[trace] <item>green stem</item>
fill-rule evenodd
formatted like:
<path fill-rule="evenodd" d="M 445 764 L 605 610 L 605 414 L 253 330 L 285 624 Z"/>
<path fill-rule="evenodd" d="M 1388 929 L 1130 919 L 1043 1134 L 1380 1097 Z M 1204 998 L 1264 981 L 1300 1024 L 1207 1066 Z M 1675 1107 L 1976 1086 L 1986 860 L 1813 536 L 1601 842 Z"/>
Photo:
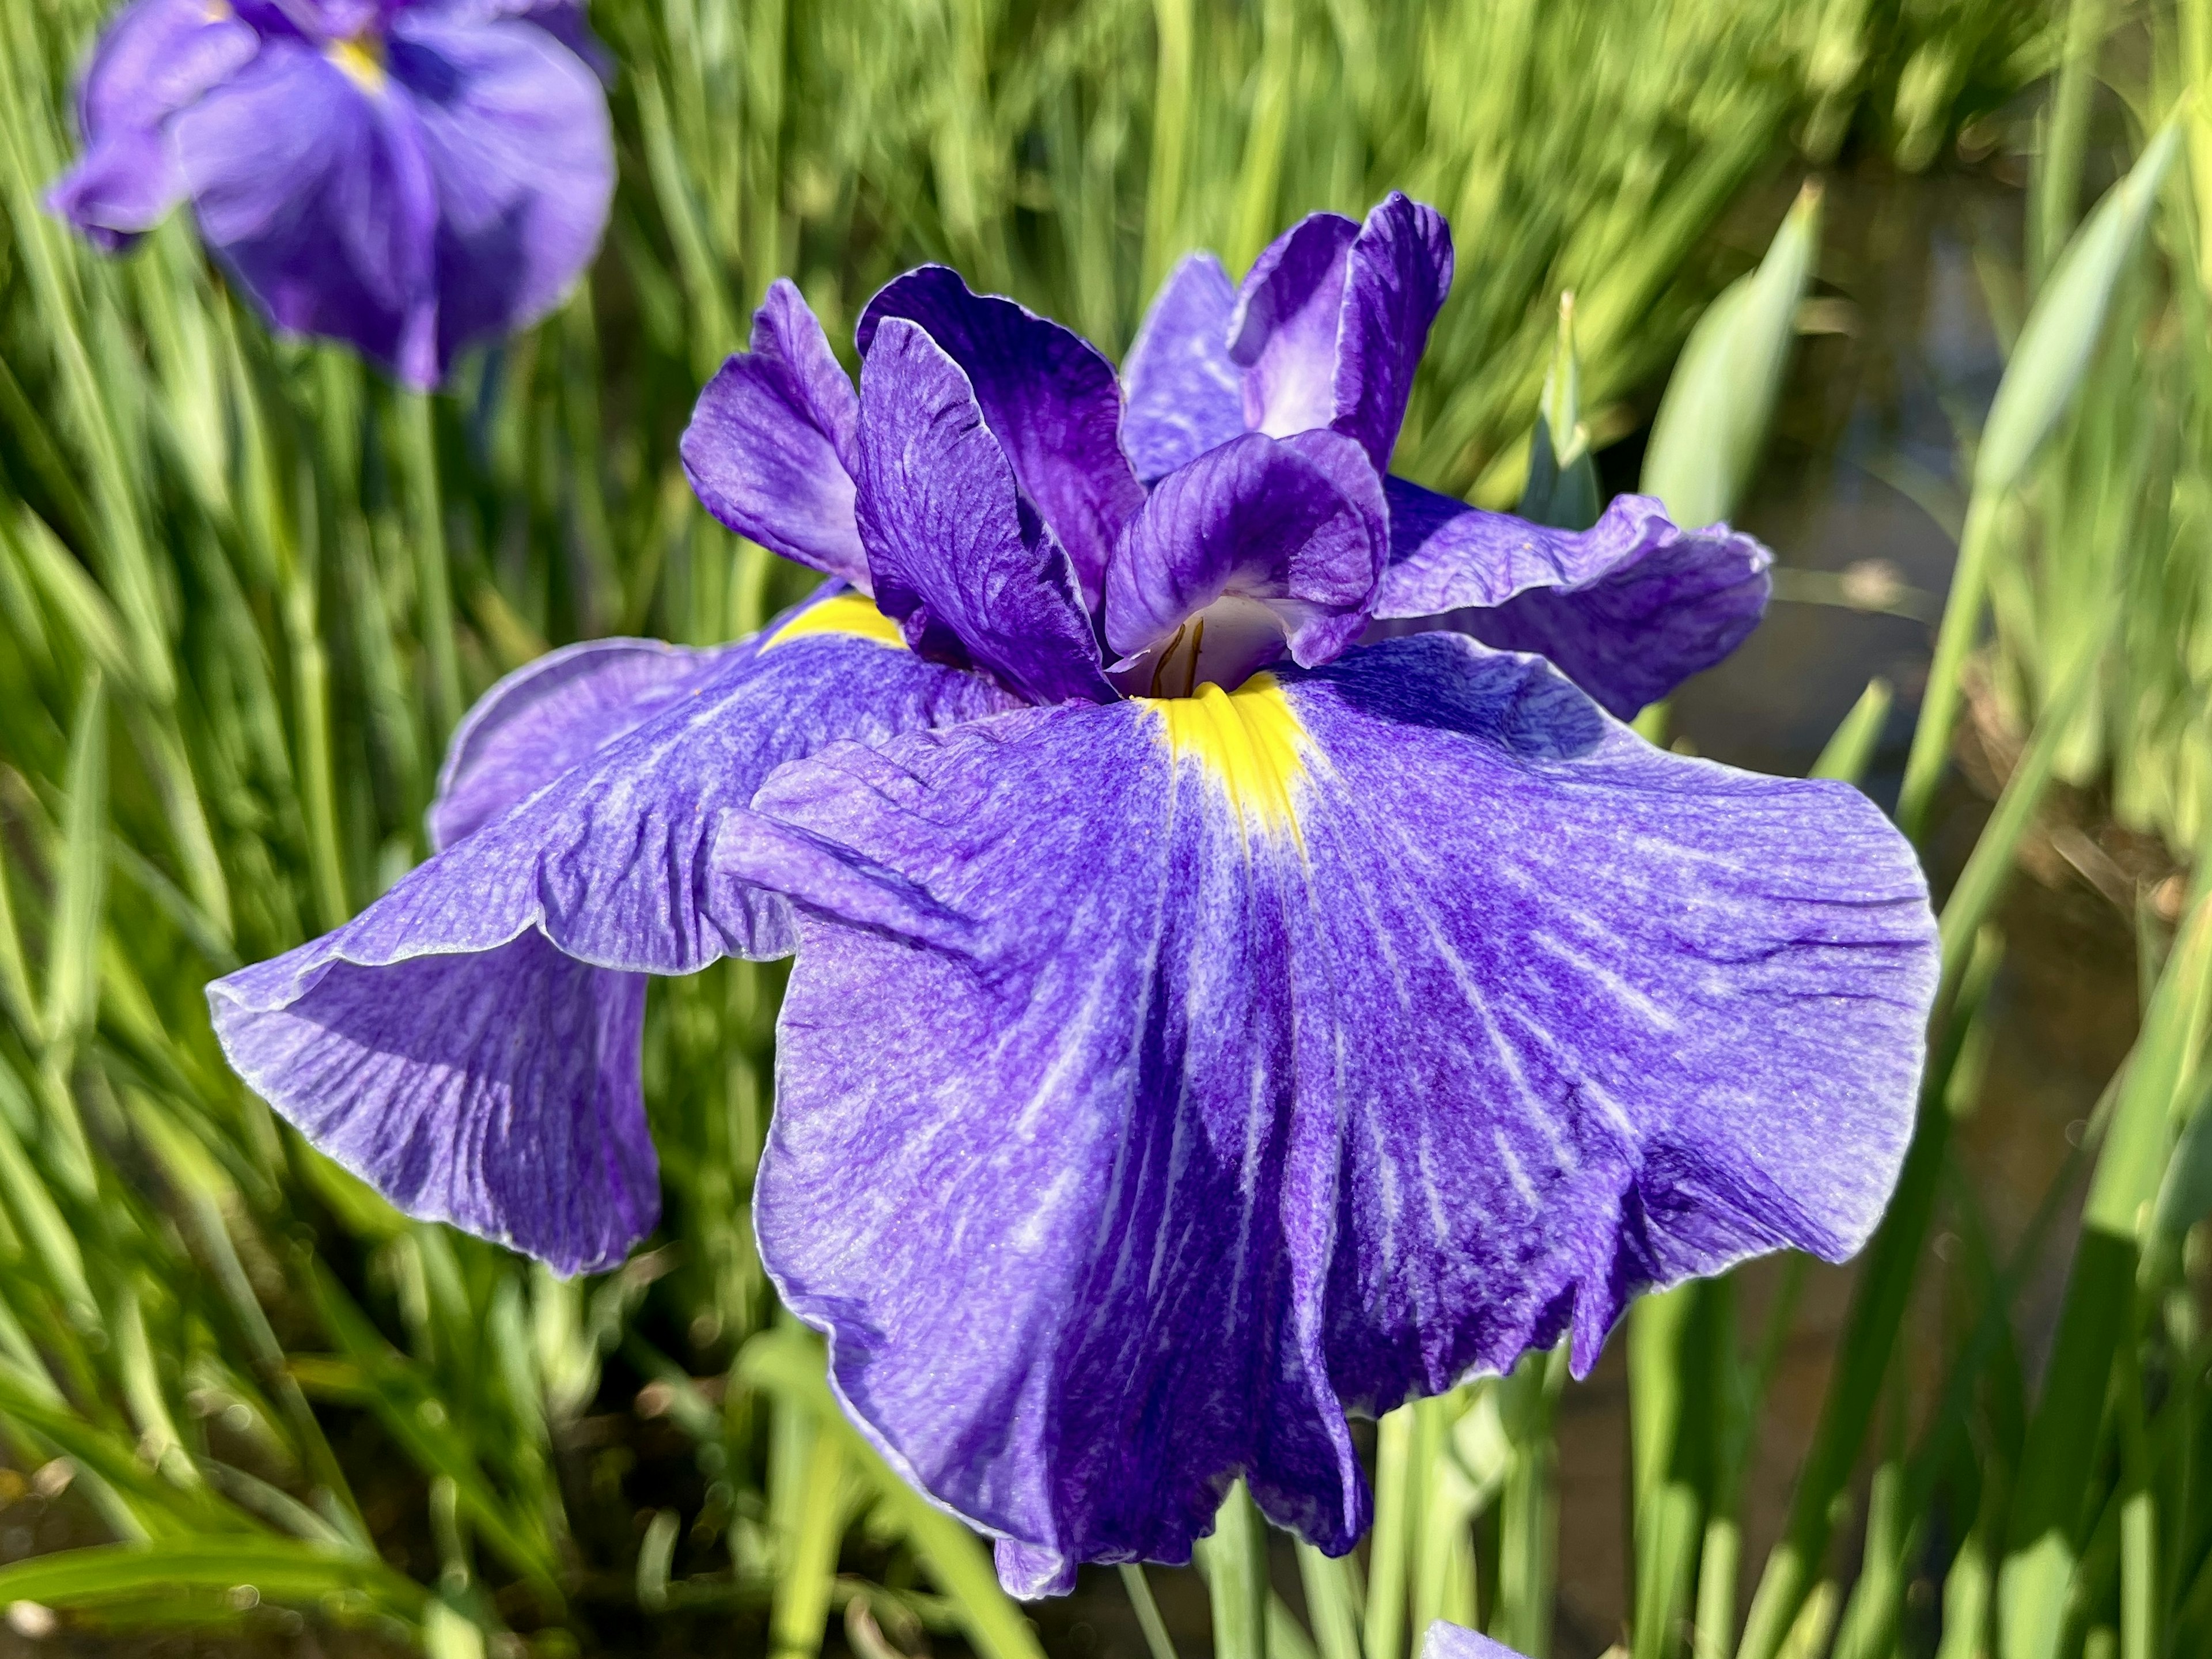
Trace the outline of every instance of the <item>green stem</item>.
<path fill-rule="evenodd" d="M 1267 1659 L 1269 1592 L 1267 1526 L 1243 1480 L 1235 1483 L 1217 1516 L 1215 1532 L 1205 1543 L 1207 1586 L 1212 1607 L 1216 1659 Z"/>
<path fill-rule="evenodd" d="M 1140 1564 L 1125 1563 L 1119 1567 L 1119 1573 L 1152 1659 L 1178 1659 L 1176 1650 Z"/>
<path fill-rule="evenodd" d="M 1370 1536 L 1364 1632 L 1365 1659 L 1401 1659 L 1405 1641 L 1407 1577 L 1414 1414 L 1409 1407 L 1403 1407 L 1382 1417 L 1377 1425 L 1376 1518 Z"/>
<path fill-rule="evenodd" d="M 1350 1558 L 1331 1558 L 1302 1540 L 1297 1544 L 1297 1556 L 1310 1623 L 1321 1659 L 1362 1659 L 1358 1625 L 1359 1598 Z M 1530 1659 L 1541 1659 L 1532 1652 Z"/>
<path fill-rule="evenodd" d="M 452 589 L 433 426 L 433 407 L 428 394 L 404 392 L 398 395 L 401 460 L 413 523 L 421 624 L 428 671 L 429 713 L 436 744 L 441 749 L 459 723 L 462 714 L 461 679 L 454 629 Z"/>

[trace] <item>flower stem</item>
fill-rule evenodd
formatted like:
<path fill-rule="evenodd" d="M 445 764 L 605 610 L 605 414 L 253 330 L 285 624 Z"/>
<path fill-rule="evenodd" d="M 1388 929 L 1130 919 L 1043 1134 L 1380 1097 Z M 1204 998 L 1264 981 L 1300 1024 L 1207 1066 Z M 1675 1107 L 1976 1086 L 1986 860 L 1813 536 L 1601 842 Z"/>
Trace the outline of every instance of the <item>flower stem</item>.
<path fill-rule="evenodd" d="M 1267 1659 L 1267 1624 L 1269 1598 L 1267 1527 L 1245 1484 L 1240 1480 L 1231 1489 L 1218 1514 L 1214 1534 L 1204 1542 L 1214 1632 L 1215 1659 Z"/>
<path fill-rule="evenodd" d="M 1174 1645 L 1140 1563 L 1126 1563 L 1120 1565 L 1119 1572 L 1152 1659 L 1178 1659 Z"/>

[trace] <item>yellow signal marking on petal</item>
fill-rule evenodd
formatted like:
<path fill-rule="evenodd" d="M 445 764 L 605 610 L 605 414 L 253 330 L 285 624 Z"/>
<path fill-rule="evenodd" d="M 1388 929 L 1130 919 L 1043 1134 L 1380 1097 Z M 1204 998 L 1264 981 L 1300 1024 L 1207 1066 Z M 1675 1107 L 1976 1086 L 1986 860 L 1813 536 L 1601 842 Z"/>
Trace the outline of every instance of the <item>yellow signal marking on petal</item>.
<path fill-rule="evenodd" d="M 1232 693 L 1214 684 L 1205 684 L 1191 696 L 1141 700 L 1163 718 L 1170 752 L 1177 761 L 1192 755 L 1224 793 L 1245 826 L 1274 833 L 1287 832 L 1304 847 L 1293 799 L 1293 785 L 1306 774 L 1307 732 L 1274 675 L 1264 672 L 1250 678 Z"/>
<path fill-rule="evenodd" d="M 204 0 L 203 8 L 204 21 L 210 25 L 228 21 L 234 15 L 233 10 L 227 0 Z"/>
<path fill-rule="evenodd" d="M 373 94 L 382 92 L 386 76 L 377 46 L 361 36 L 331 43 L 325 51 L 329 61 L 365 91 Z"/>
<path fill-rule="evenodd" d="M 870 599 L 856 592 L 841 593 L 799 612 L 766 640 L 760 648 L 764 651 L 802 636 L 827 634 L 856 637 L 903 649 L 906 642 L 898 624 L 880 612 Z"/>

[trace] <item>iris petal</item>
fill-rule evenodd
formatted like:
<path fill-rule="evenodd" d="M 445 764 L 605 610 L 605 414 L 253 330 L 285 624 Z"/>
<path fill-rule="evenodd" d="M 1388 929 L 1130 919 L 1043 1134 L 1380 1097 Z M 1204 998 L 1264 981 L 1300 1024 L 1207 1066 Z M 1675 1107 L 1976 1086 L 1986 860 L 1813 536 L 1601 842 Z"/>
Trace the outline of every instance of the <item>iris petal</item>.
<path fill-rule="evenodd" d="M 100 37 L 85 75 L 77 106 L 87 152 L 57 183 L 50 199 L 52 208 L 106 248 L 115 249 L 157 224 L 182 196 L 185 186 L 167 136 L 169 118 L 252 60 L 260 46 L 256 32 L 224 7 L 212 7 L 204 0 L 138 0 L 120 13 Z"/>
<path fill-rule="evenodd" d="M 637 1078 L 644 976 L 593 967 L 563 954 L 540 934 L 528 932 L 487 952 L 423 955 L 373 968 L 332 957 L 298 980 L 249 969 L 210 988 L 216 1028 L 232 1066 L 321 1149 L 411 1215 L 448 1222 L 541 1258 L 567 1274 L 615 1265 L 659 1218 L 659 1180 Z"/>
<path fill-rule="evenodd" d="M 1387 482 L 1393 549 L 1373 614 L 1382 619 L 1432 619 L 1419 625 L 1453 628 L 1502 649 L 1538 651 L 1612 712 L 1625 719 L 1730 653 L 1759 623 L 1771 590 L 1771 553 L 1754 539 L 1717 525 L 1698 532 L 1679 529 L 1653 497 L 1616 497 L 1595 528 L 1577 533 L 1475 508 L 1392 477 Z"/>
<path fill-rule="evenodd" d="M 1160 646 L 1187 620 L 1226 594 L 1258 602 L 1276 614 L 1281 633 L 1262 656 L 1221 677 L 1231 684 L 1279 653 L 1285 635 L 1296 659 L 1307 665 L 1327 660 L 1359 637 L 1379 571 L 1382 549 L 1364 516 L 1331 477 L 1288 443 L 1251 433 L 1218 447 L 1162 479 L 1126 531 L 1109 573 L 1105 608 L 1109 641 L 1116 651 L 1131 657 Z M 1351 452 L 1349 471 L 1372 488 L 1372 477 L 1350 441 L 1328 434 L 1307 434 Z"/>
<path fill-rule="evenodd" d="M 584 641 L 551 652 L 507 676 L 478 701 L 450 741 L 429 818 L 431 839 L 437 848 L 448 848 L 660 711 L 725 657 L 750 648 L 741 645 L 706 652 L 651 640 L 604 639 Z"/>
<path fill-rule="evenodd" d="M 881 609 L 904 624 L 907 640 L 927 656 L 984 669 L 1028 702 L 1109 701 L 1115 695 L 1101 671 L 1096 639 L 1065 550 L 1029 508 L 1018 489 L 1015 473 L 959 364 L 920 327 L 896 316 L 879 324 L 863 362 L 857 476 L 859 521 Z"/>
<path fill-rule="evenodd" d="M 870 301 L 855 335 L 863 358 L 871 355 L 879 325 L 901 317 L 921 327 L 967 376 L 983 417 L 1004 451 L 1020 489 L 1069 556 L 1086 607 L 1097 605 L 1108 557 L 1121 526 L 1140 505 L 1144 493 L 1120 445 L 1121 395 L 1110 363 L 1082 337 L 1002 297 L 975 295 L 957 273 L 944 266 L 924 266 L 895 279 Z"/>
<path fill-rule="evenodd" d="M 885 1455 L 946 1504 L 1005 1538 L 1015 1589 L 1058 1589 L 1079 1560 L 1183 1559 L 1240 1471 L 1269 1516 L 1334 1552 L 1349 1549 L 1370 1516 L 1345 1410 L 1377 1412 L 1572 1333 L 1574 1367 L 1586 1373 L 1630 1294 L 1786 1243 L 1841 1257 L 1873 1227 L 1907 1139 L 1936 950 L 1923 884 L 1910 850 L 1866 799 L 1839 786 L 1756 777 L 1650 750 L 1540 665 L 1436 634 L 1354 652 L 1328 669 L 1286 677 L 1261 758 L 1291 803 L 1277 828 L 1236 806 L 1227 738 L 1176 748 L 1155 705 L 1027 711 L 872 750 L 842 747 L 782 769 L 727 827 L 720 854 L 736 875 L 773 868 L 799 908 L 801 945 L 781 1028 L 778 1103 L 756 1200 L 763 1258 L 789 1305 L 831 1336 L 835 1385 Z"/>
<path fill-rule="evenodd" d="M 707 857 L 720 813 L 742 805 L 774 767 L 834 739 L 882 740 L 899 732 L 1003 710 L 1011 700 L 981 678 L 929 663 L 861 629 L 819 623 L 787 637 L 696 655 L 627 641 L 580 648 L 504 683 L 459 734 L 433 823 L 449 844 L 343 928 L 210 987 L 215 1030 L 234 1066 L 287 1117 L 405 1209 L 451 1220 L 575 1270 L 608 1264 L 653 1224 L 651 1163 L 637 1102 L 639 974 L 691 971 L 727 951 L 761 957 L 789 950 L 793 924 L 781 898 L 710 874 Z M 801 616 L 857 600 L 831 597 Z"/>
<path fill-rule="evenodd" d="M 1518 1654 L 1480 1632 L 1437 1619 L 1430 1625 L 1423 1638 L 1419 1659 L 1522 1659 Z"/>
<path fill-rule="evenodd" d="M 680 445 L 685 471 L 701 501 L 720 522 L 787 556 L 870 591 L 871 579 L 856 523 L 853 478 L 860 404 L 850 380 L 833 355 L 821 327 L 793 283 L 779 277 L 754 318 L 750 352 L 731 356 L 702 392 Z"/>
<path fill-rule="evenodd" d="M 412 100 L 439 205 L 435 251 L 438 378 L 471 343 L 520 328 L 550 311 L 592 259 L 607 218 L 616 178 L 611 128 L 599 78 L 578 56 L 541 27 L 519 21 L 461 26 L 403 14 L 388 40 L 386 65 L 393 84 Z"/>
<path fill-rule="evenodd" d="M 556 303 L 595 251 L 614 185 L 611 137 L 602 91 L 588 68 L 544 30 L 520 21 L 465 24 L 403 14 L 377 53 L 349 40 L 320 50 L 302 40 L 270 37 L 252 63 L 175 118 L 177 150 L 204 236 L 280 327 L 344 339 L 409 385 L 424 388 L 442 380 L 455 355 L 474 341 L 532 321 Z"/>
<path fill-rule="evenodd" d="M 178 116 L 173 131 L 203 235 L 279 327 L 344 338 L 371 360 L 414 385 L 433 384 L 439 373 L 436 285 L 437 192 L 411 100 L 369 93 L 325 55 L 301 41 L 271 40 L 251 64 Z"/>
<path fill-rule="evenodd" d="M 1334 416 L 1337 351 L 1345 294 L 1347 251 L 1360 232 L 1358 225 L 1338 214 L 1317 213 L 1308 216 L 1261 252 L 1243 281 L 1230 328 L 1230 355 L 1245 371 L 1243 389 L 1245 422 L 1250 429 L 1279 436 L 1328 425 Z"/>
<path fill-rule="evenodd" d="M 1404 417 L 1415 373 L 1431 326 L 1453 281 L 1454 255 L 1449 225 L 1436 210 L 1395 191 L 1370 213 L 1348 252 L 1345 297 L 1337 347 L 1331 425 L 1363 445 L 1377 472 L 1386 471 Z"/>
<path fill-rule="evenodd" d="M 1139 476 L 1146 484 L 1245 431 L 1241 370 L 1229 355 L 1226 334 L 1236 305 L 1236 289 L 1214 254 L 1200 252 L 1185 257 L 1157 295 L 1123 366 L 1127 404 L 1121 427 L 1122 442 Z"/>

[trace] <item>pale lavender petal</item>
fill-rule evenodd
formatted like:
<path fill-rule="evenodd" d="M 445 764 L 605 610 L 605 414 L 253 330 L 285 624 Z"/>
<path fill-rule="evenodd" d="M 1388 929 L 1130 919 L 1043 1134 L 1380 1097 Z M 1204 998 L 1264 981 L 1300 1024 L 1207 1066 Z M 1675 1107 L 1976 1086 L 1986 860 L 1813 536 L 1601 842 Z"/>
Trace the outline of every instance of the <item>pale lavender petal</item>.
<path fill-rule="evenodd" d="M 259 36 L 227 8 L 212 8 L 204 0 L 137 0 L 120 12 L 100 37 L 85 73 L 77 105 L 86 153 L 52 187 L 48 206 L 97 243 L 112 252 L 156 225 L 184 195 L 185 185 L 166 131 L 171 117 L 251 61 L 259 49 Z"/>
<path fill-rule="evenodd" d="M 1004 1539 L 1016 1589 L 1052 1588 L 1078 1560 L 1185 1559 L 1233 1474 L 1245 1474 L 1267 1515 L 1332 1552 L 1350 1548 L 1370 1515 L 1346 1413 L 1378 1412 L 1571 1334 L 1574 1370 L 1585 1374 L 1632 1294 L 1785 1244 L 1840 1259 L 1875 1224 L 1909 1137 L 1937 943 L 1913 854 L 1865 797 L 1841 785 L 1758 777 L 1651 750 L 1540 664 L 1437 634 L 1351 653 L 1328 668 L 1198 700 L 1040 710 L 792 764 L 728 822 L 720 854 L 738 878 L 773 870 L 800 912 L 800 946 L 780 1031 L 778 1104 L 757 1192 L 762 1255 L 787 1304 L 830 1336 L 833 1382 L 854 1419 L 899 1468 L 948 1506 Z"/>
<path fill-rule="evenodd" d="M 603 639 L 580 642 L 548 653 L 504 678 L 480 699 L 452 737 L 428 818 L 433 847 L 446 848 L 505 811 L 608 744 L 634 730 L 714 671 L 720 659 L 749 645 L 702 651 L 653 640 Z"/>
<path fill-rule="evenodd" d="M 1146 484 L 1245 431 L 1241 370 L 1227 352 L 1228 329 L 1237 302 L 1235 288 L 1216 256 L 1202 251 L 1185 257 L 1157 295 L 1123 366 L 1122 380 L 1127 399 L 1121 423 L 1121 442 L 1138 475 Z"/>
<path fill-rule="evenodd" d="M 252 64 L 177 116 L 172 131 L 203 236 L 279 327 L 341 338 L 410 385 L 434 384 L 439 374 L 437 187 L 410 100 L 367 89 L 323 53 L 299 41 L 271 40 Z"/>
<path fill-rule="evenodd" d="M 1378 473 L 1387 471 L 1430 328 L 1449 290 L 1453 275 L 1453 248 L 1449 225 L 1437 210 L 1395 191 L 1370 214 L 1350 250 L 1334 383 L 1333 428 L 1360 442 Z"/>
<path fill-rule="evenodd" d="M 615 179 L 612 135 L 603 88 L 582 60 L 542 29 L 520 21 L 466 26 L 403 15 L 387 41 L 386 66 L 393 92 L 412 100 L 422 150 L 435 183 L 438 207 L 435 252 L 437 380 L 467 345 L 522 328 L 553 308 L 590 262 L 606 224 Z"/>
<path fill-rule="evenodd" d="M 1591 530 L 1571 532 L 1475 508 L 1393 477 L 1387 482 L 1394 549 L 1374 611 L 1388 634 L 1432 627 L 1452 628 L 1502 648 L 1537 652 L 1547 657 L 1612 712 L 1626 719 L 1732 652 L 1759 623 L 1771 590 L 1771 553 L 1756 540 L 1718 525 L 1697 532 L 1677 528 L 1654 497 L 1618 496 Z"/>
<path fill-rule="evenodd" d="M 1420 1659 L 1523 1659 L 1519 1654 L 1484 1634 L 1438 1619 L 1431 1623 L 1425 1634 L 1420 1652 Z"/>
<path fill-rule="evenodd" d="M 870 301 L 855 335 L 865 359 L 883 321 L 899 317 L 920 325 L 967 375 L 989 429 L 1005 451 L 1020 489 L 1069 556 L 1086 606 L 1097 606 L 1107 559 L 1122 526 L 1142 502 L 1144 491 L 1120 446 L 1121 391 L 1109 361 L 1080 336 L 1002 297 L 974 295 L 957 273 L 944 266 L 925 266 L 893 280 Z"/>
<path fill-rule="evenodd" d="M 856 524 L 852 478 L 860 404 L 851 382 L 832 353 L 822 328 L 793 283 L 779 277 L 754 317 L 750 351 L 731 356 L 702 392 L 679 446 L 686 473 L 702 505 L 722 524 L 795 561 L 840 577 L 866 592 L 872 584 Z"/>
<path fill-rule="evenodd" d="M 1096 639 L 1066 552 L 1018 490 L 1015 473 L 960 366 L 920 326 L 896 316 L 881 321 L 864 358 L 857 469 L 858 516 L 880 607 L 903 625 L 907 640 L 924 655 L 987 672 L 1028 702 L 1106 701 L 1115 696 L 1103 677 Z"/>
<path fill-rule="evenodd" d="M 1329 425 L 1336 413 L 1335 376 L 1349 250 L 1361 228 L 1340 215 L 1318 213 L 1308 216 L 1262 252 L 1245 277 L 1230 325 L 1230 356 L 1244 371 L 1243 390 L 1244 421 L 1249 428 L 1279 436 Z"/>
<path fill-rule="evenodd" d="M 1204 637 L 1194 642 L 1202 670 L 1189 678 L 1233 686 L 1284 651 L 1308 666 L 1331 659 L 1359 637 L 1384 554 L 1364 516 L 1328 474 L 1286 442 L 1251 433 L 1219 446 L 1161 480 L 1124 533 L 1108 575 L 1104 619 L 1109 643 L 1126 659 L 1155 651 L 1191 621 L 1230 620 L 1235 611 L 1216 605 L 1224 599 L 1265 609 L 1279 630 L 1232 659 L 1206 656 Z M 1373 483 L 1356 444 L 1330 434 L 1310 434 L 1350 453 L 1348 471 Z"/>
<path fill-rule="evenodd" d="M 793 925 L 782 899 L 710 871 L 708 858 L 721 816 L 743 806 L 770 769 L 830 740 L 881 741 L 905 730 L 1006 710 L 1012 701 L 979 678 L 916 659 L 864 599 L 839 593 L 782 619 L 762 641 L 695 655 L 696 672 L 674 678 L 683 653 L 654 663 L 631 642 L 567 655 L 501 686 L 458 738 L 438 815 L 449 844 L 343 928 L 210 987 L 216 1034 L 240 1074 L 312 1139 L 410 1212 L 449 1219 L 574 1270 L 608 1264 L 653 1224 L 654 1186 L 636 1091 L 641 972 L 687 973 L 727 952 L 766 957 L 790 950 Z"/>

